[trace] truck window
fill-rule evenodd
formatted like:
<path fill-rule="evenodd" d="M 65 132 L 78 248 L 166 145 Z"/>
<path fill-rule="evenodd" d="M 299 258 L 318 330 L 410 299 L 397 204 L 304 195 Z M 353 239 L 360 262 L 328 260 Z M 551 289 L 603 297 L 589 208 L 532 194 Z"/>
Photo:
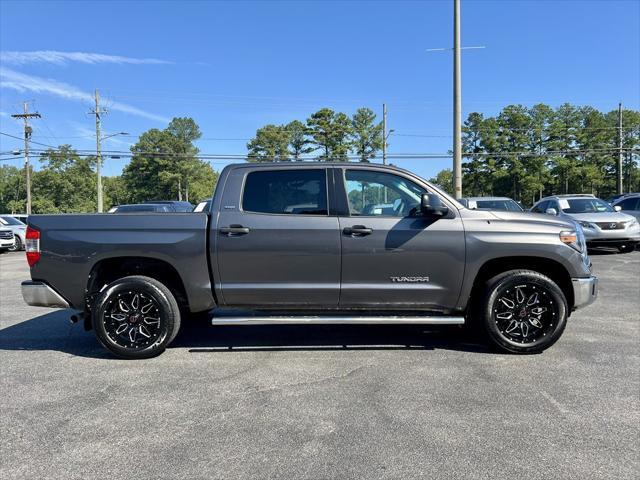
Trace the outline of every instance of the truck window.
<path fill-rule="evenodd" d="M 401 217 L 408 216 L 413 208 L 417 208 L 420 204 L 422 194 L 426 193 L 426 190 L 412 182 L 400 176 L 384 172 L 369 170 L 354 169 L 345 171 L 346 188 L 351 216 L 386 216 Z"/>
<path fill-rule="evenodd" d="M 270 214 L 313 215 L 328 215 L 326 169 L 297 169 L 290 170 L 256 171 L 248 174 L 245 182 L 242 200 L 242 207 L 244 211 Z"/>

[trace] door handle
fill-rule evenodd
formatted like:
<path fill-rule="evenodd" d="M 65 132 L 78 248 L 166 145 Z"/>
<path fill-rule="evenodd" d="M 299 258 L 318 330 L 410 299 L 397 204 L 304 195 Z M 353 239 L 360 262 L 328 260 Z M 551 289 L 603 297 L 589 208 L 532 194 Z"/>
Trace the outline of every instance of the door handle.
<path fill-rule="evenodd" d="M 228 236 L 236 236 L 248 234 L 251 230 L 247 227 L 243 227 L 242 225 L 233 224 L 228 227 L 220 227 L 219 232 Z"/>
<path fill-rule="evenodd" d="M 345 227 L 343 230 L 344 235 L 361 236 L 369 235 L 374 231 L 370 228 L 368 228 L 362 225 L 355 225 L 351 227 Z"/>

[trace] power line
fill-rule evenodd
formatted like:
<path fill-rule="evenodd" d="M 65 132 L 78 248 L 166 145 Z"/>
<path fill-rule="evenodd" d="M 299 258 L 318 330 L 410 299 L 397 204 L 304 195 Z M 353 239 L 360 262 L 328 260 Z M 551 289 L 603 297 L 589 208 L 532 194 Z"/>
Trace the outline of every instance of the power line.
<path fill-rule="evenodd" d="M 48 147 L 55 149 L 58 149 L 59 147 L 54 146 L 47 144 L 30 140 L 30 143 Z M 22 140 L 23 140 L 23 138 L 3 132 L 0 132 L 0 135 L 4 135 L 15 139 Z M 17 115 L 12 115 L 12 117 L 16 116 Z"/>

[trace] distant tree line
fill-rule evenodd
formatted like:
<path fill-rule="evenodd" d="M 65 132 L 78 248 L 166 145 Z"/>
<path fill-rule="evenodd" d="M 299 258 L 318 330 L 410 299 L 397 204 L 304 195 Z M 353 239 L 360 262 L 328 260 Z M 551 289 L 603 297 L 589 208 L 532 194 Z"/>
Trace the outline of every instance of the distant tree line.
<path fill-rule="evenodd" d="M 542 103 L 529 108 L 521 105 L 508 105 L 496 116 L 486 117 L 480 113 L 471 113 L 463 125 L 463 195 L 468 196 L 499 195 L 511 197 L 529 205 L 544 195 L 567 193 L 591 193 L 603 198 L 615 193 L 619 142 L 618 111 L 601 112 L 591 106 L 581 107 L 565 104 L 555 109 Z M 640 154 L 640 111 L 624 110 L 622 115 L 623 173 L 624 192 L 640 191 Z M 440 172 L 431 180 L 451 192 L 452 188 L 452 171 L 447 169 Z"/>
<path fill-rule="evenodd" d="M 350 154 L 356 156 L 361 162 L 369 162 L 382 148 L 382 124 L 376 121 L 376 114 L 368 108 L 359 108 L 351 117 L 344 113 L 334 111 L 328 108 L 322 108 L 310 116 L 305 123 L 295 120 L 287 124 L 279 125 L 269 124 L 257 130 L 255 136 L 247 145 L 249 161 L 259 162 L 282 161 L 296 161 L 303 160 L 305 155 L 313 154 L 314 159 L 324 161 L 347 161 Z"/>
<path fill-rule="evenodd" d="M 618 151 L 618 111 L 601 112 L 594 108 L 565 104 L 555 109 L 542 103 L 529 108 L 521 105 L 508 105 L 496 117 L 471 112 L 463 126 L 463 189 L 466 196 L 504 195 L 529 204 L 542 196 L 554 193 L 591 193 L 605 197 L 615 192 Z M 201 136 L 200 128 L 192 118 L 174 118 L 165 129 L 152 129 L 142 134 L 131 148 L 131 160 L 119 176 L 103 177 L 105 206 L 158 199 L 183 199 L 194 203 L 210 196 L 218 175 L 207 162 L 198 158 L 199 151 L 194 144 Z M 257 130 L 255 137 L 247 144 L 249 161 L 295 161 L 311 157 L 320 160 L 346 160 L 354 157 L 363 163 L 374 159 L 382 147 L 382 126 L 371 109 L 361 107 L 351 116 L 324 107 L 310 116 L 304 123 L 298 120 L 282 125 L 267 125 Z M 96 210 L 96 157 L 81 155 L 68 144 L 42 152 L 39 157 L 40 168 L 32 171 L 33 213 L 91 212 Z M 623 174 L 625 191 L 640 191 L 640 111 L 624 110 L 622 135 L 624 154 Z M 0 212 L 24 212 L 26 199 L 24 169 L 3 164 L 0 168 Z M 430 180 L 451 192 L 452 176 L 450 169 L 445 169 Z"/>
<path fill-rule="evenodd" d="M 151 200 L 187 200 L 195 203 L 211 196 L 218 175 L 208 163 L 197 158 L 198 150 L 193 144 L 201 135 L 200 129 L 192 118 L 174 118 L 165 130 L 152 129 L 142 134 L 136 144 L 131 147 L 132 158 L 119 176 L 103 177 L 104 204 L 107 209 L 113 205 Z M 39 156 L 40 168 L 31 172 L 32 182 L 32 213 L 56 213 L 95 212 L 97 207 L 96 156 L 80 156 L 70 145 L 63 145 L 55 149 L 48 149 Z M 0 168 L 0 212 L 16 213 L 25 211 L 26 195 L 24 169 L 5 165 Z"/>

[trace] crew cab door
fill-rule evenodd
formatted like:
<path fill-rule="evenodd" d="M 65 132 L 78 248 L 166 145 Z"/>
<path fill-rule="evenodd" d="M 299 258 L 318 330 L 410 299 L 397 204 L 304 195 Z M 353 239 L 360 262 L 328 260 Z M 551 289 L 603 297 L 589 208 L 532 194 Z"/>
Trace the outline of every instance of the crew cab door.
<path fill-rule="evenodd" d="M 463 225 L 456 208 L 449 204 L 449 214 L 442 218 L 428 218 L 416 215 L 422 193 L 427 193 L 427 188 L 416 180 L 401 173 L 381 169 L 353 167 L 336 170 L 337 191 L 346 197 L 348 214 L 339 217 L 342 247 L 342 266 L 340 306 L 347 308 L 416 309 L 440 311 L 454 308 L 462 285 L 465 261 L 465 242 Z"/>
<path fill-rule="evenodd" d="M 270 168 L 246 166 L 233 169 L 226 180 L 217 220 L 211 235 L 217 262 L 219 291 L 226 306 L 251 307 L 290 308 L 336 307 L 338 303 L 340 280 L 340 237 L 337 216 L 329 216 L 327 169 L 319 167 L 276 167 Z"/>

